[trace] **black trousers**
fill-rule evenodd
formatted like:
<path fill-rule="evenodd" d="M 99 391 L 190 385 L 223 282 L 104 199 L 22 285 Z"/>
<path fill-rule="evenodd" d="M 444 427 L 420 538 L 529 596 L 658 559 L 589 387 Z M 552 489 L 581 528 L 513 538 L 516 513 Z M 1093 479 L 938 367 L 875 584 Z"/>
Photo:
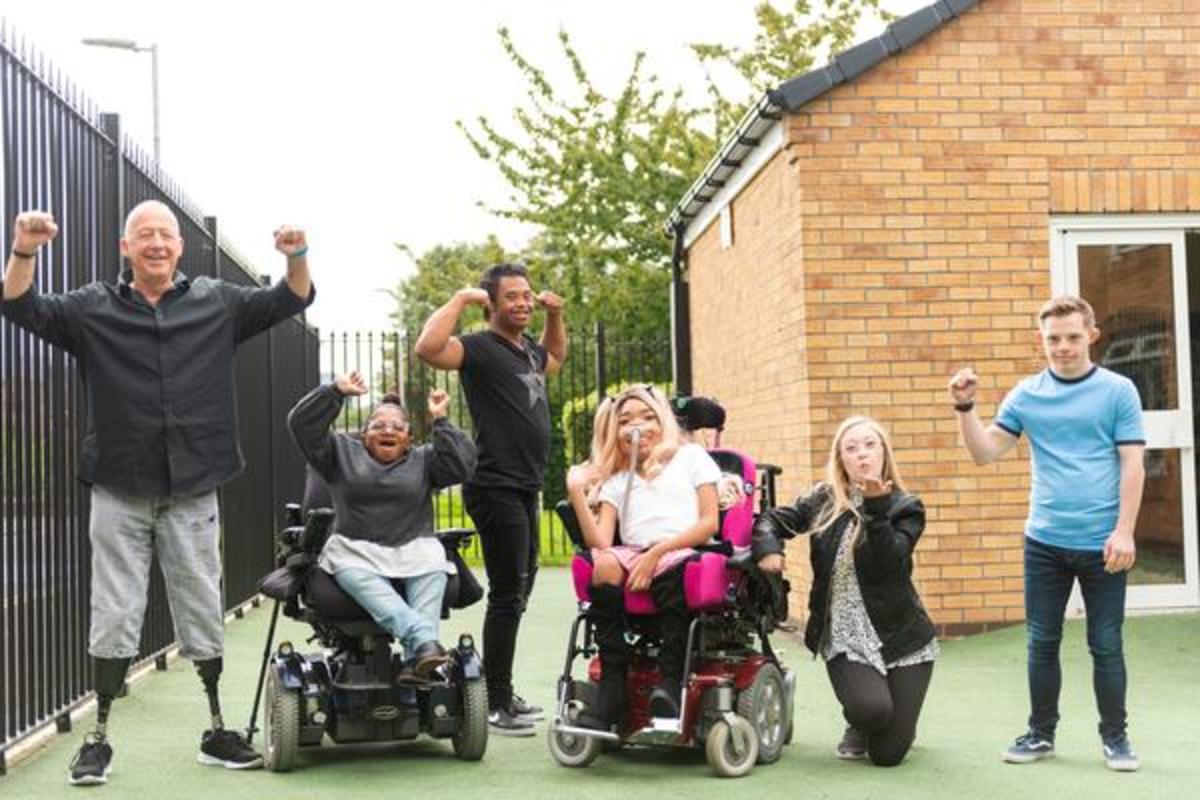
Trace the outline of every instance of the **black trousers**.
<path fill-rule="evenodd" d="M 881 766 L 895 766 L 901 762 L 914 741 L 918 719 L 932 675 L 933 662 L 891 669 L 885 678 L 870 666 L 848 660 L 843 654 L 825 664 L 836 696 L 842 706 L 845 721 L 867 736 L 867 752 L 871 762 Z"/>
<path fill-rule="evenodd" d="M 483 656 L 490 710 L 508 708 L 513 694 L 512 671 L 519 625 L 536 578 L 539 548 L 539 517 L 537 492 L 517 489 L 463 486 L 463 499 L 466 510 L 478 528 L 489 586 L 483 632 Z"/>

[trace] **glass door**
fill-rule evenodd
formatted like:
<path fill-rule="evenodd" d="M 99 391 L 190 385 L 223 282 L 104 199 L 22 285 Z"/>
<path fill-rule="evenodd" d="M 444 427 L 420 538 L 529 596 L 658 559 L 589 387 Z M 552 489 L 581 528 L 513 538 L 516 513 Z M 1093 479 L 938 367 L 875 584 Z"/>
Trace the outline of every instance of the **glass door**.
<path fill-rule="evenodd" d="M 1200 600 L 1197 573 L 1196 472 L 1193 427 L 1188 283 L 1185 233 L 1181 230 L 1066 231 L 1065 235 L 1065 291 L 1080 295 L 1094 307 L 1101 337 L 1091 351 L 1093 361 L 1134 381 L 1142 401 L 1147 438 L 1145 488 L 1135 536 L 1139 556 L 1130 577 L 1127 605 L 1131 608 L 1157 608 L 1196 605 Z"/>

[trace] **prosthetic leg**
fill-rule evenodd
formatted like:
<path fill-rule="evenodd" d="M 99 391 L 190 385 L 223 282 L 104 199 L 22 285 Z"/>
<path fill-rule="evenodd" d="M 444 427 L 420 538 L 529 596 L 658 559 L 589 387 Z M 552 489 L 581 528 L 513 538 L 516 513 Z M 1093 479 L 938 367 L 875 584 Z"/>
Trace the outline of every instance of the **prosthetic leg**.
<path fill-rule="evenodd" d="M 223 666 L 223 657 L 194 661 L 196 670 L 203 684 L 209 703 L 212 727 L 204 732 L 197 760 L 203 765 L 220 766 L 230 769 L 243 769 L 256 768 L 262 765 L 262 757 L 253 751 L 242 736 L 224 728 L 218 692 L 218 685 Z"/>
<path fill-rule="evenodd" d="M 113 700 L 119 695 L 123 686 L 131 658 L 103 658 L 93 657 L 93 665 L 98 708 L 97 713 L 97 720 L 94 736 L 101 741 L 107 740 L 107 721 Z"/>
<path fill-rule="evenodd" d="M 131 658 L 103 658 L 93 657 L 93 669 L 97 699 L 97 719 L 95 729 L 86 735 L 83 744 L 69 765 L 68 782 L 73 785 L 96 785 L 106 783 L 113 756 L 113 750 L 107 739 L 107 722 L 112 703 L 121 691 Z"/>
<path fill-rule="evenodd" d="M 223 730 L 224 726 L 221 713 L 218 689 L 219 680 L 223 667 L 223 657 L 197 661 L 193 664 L 203 684 L 208 701 L 211 717 L 211 726 L 213 731 Z"/>

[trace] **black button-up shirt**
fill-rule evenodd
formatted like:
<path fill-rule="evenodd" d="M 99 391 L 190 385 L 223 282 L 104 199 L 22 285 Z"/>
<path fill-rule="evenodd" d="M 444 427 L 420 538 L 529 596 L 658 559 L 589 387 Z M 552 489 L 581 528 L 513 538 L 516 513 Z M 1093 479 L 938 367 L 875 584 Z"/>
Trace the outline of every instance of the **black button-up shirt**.
<path fill-rule="evenodd" d="M 143 496 L 187 496 L 211 490 L 238 474 L 244 465 L 238 441 L 234 383 L 235 346 L 300 311 L 312 302 L 315 291 L 306 300 L 297 297 L 283 280 L 270 288 L 244 287 L 206 277 L 191 279 L 177 272 L 174 285 L 153 307 L 130 285 L 128 271 L 117 286 L 98 282 L 62 294 L 42 295 L 32 288 L 17 298 L 0 302 L 0 313 L 10 321 L 76 357 L 86 394 L 88 421 L 78 475 L 85 482 Z"/>

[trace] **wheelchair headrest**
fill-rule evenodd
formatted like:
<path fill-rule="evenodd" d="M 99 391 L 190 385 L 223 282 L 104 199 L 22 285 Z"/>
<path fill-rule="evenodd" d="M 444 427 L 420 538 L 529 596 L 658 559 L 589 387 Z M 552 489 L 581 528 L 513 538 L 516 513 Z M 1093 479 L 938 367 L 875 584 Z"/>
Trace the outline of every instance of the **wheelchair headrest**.
<path fill-rule="evenodd" d="M 726 419 L 725 409 L 713 399 L 704 397 L 698 397 L 678 396 L 671 401 L 671 406 L 677 421 L 681 428 L 687 431 L 694 431 L 704 429 L 722 430 Z"/>

